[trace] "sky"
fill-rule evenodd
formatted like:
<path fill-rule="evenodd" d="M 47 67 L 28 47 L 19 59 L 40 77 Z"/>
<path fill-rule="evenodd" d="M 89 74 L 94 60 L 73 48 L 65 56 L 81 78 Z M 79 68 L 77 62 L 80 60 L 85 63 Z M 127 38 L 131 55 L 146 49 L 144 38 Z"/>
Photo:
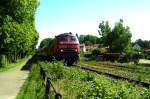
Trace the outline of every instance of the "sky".
<path fill-rule="evenodd" d="M 52 38 L 61 33 L 71 32 L 85 35 L 89 34 L 97 36 L 99 36 L 98 32 L 99 28 L 98 27 L 100 22 L 103 21 L 109 21 L 111 27 L 113 28 L 114 24 L 120 20 L 121 19 L 123 19 L 124 23 L 125 26 L 129 26 L 132 34 L 132 41 L 136 41 L 135 40 L 140 38 L 144 40 L 150 40 L 150 0 L 40 0 L 40 4 L 36 12 L 36 18 L 35 22 L 36 28 L 39 33 L 39 43 L 42 39 L 50 37 Z"/>

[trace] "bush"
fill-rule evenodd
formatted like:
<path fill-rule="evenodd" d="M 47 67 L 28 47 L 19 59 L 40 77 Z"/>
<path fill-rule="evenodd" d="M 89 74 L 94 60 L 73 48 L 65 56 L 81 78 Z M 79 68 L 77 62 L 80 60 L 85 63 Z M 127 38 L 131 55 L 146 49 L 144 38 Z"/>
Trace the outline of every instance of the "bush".
<path fill-rule="evenodd" d="M 132 48 L 127 50 L 126 49 L 125 55 L 126 53 L 128 62 L 131 61 L 132 61 L 133 54 L 134 52 Z"/>
<path fill-rule="evenodd" d="M 1 56 L 0 54 L 0 67 L 8 66 L 7 65 L 8 61 L 6 55 L 2 54 Z"/>
<path fill-rule="evenodd" d="M 146 58 L 148 60 L 150 60 L 150 55 L 147 55 Z"/>
<path fill-rule="evenodd" d="M 144 58 L 150 60 L 150 51 L 148 51 L 144 53 Z"/>
<path fill-rule="evenodd" d="M 144 53 L 141 51 L 131 49 L 129 50 L 126 51 L 127 58 L 128 56 L 128 61 L 134 61 L 134 63 L 138 64 L 138 62 L 140 58 L 144 58 Z"/>
<path fill-rule="evenodd" d="M 89 58 L 93 55 L 91 54 L 87 53 L 89 54 L 84 54 L 84 57 Z"/>
<path fill-rule="evenodd" d="M 84 56 L 84 52 L 82 50 L 80 53 L 80 57 L 83 57 Z"/>
<path fill-rule="evenodd" d="M 50 64 L 48 63 L 43 66 L 47 65 L 48 68 L 48 73 L 50 73 L 51 75 L 49 76 L 52 80 L 62 79 L 64 77 L 64 67 L 63 67 L 63 63 L 61 62 L 54 61 L 53 63 Z M 53 74 L 53 75 L 52 74 Z"/>
<path fill-rule="evenodd" d="M 92 55 L 97 55 L 101 54 L 100 49 L 96 49 L 92 50 Z"/>
<path fill-rule="evenodd" d="M 136 65 L 137 64 L 138 64 L 140 58 L 143 58 L 143 54 L 139 52 L 135 51 L 133 54 L 132 59 Z"/>

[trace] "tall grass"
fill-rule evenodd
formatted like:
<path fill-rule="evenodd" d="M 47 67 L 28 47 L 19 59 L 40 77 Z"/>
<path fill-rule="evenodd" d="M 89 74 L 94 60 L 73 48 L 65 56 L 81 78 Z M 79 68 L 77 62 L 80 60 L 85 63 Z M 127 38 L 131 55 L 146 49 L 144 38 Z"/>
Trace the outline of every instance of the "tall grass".
<path fill-rule="evenodd" d="M 42 80 L 40 78 L 39 68 L 35 63 L 33 66 L 32 64 L 32 68 L 31 72 L 30 72 L 28 77 L 21 89 L 20 92 L 19 92 L 17 97 L 15 98 L 18 99 L 44 99 L 44 94 L 45 88 L 42 83 Z"/>
<path fill-rule="evenodd" d="M 150 98 L 150 89 L 143 88 L 133 84 L 126 81 L 114 80 L 109 78 L 105 76 L 99 75 L 99 74 L 88 71 L 82 70 L 80 68 L 72 67 L 67 67 L 62 64 L 63 63 L 57 62 L 55 63 L 40 63 L 43 64 L 48 72 L 49 76 L 53 82 L 54 85 L 57 91 L 57 92 L 61 93 L 64 99 L 143 99 L 144 96 L 146 99 Z"/>
<path fill-rule="evenodd" d="M 47 62 L 40 62 L 39 64 L 43 66 L 44 70 L 47 71 L 48 77 L 51 78 L 52 83 L 56 91 L 62 95 L 63 99 L 150 99 L 150 89 L 148 89 L 135 85 L 132 83 L 126 82 L 128 81 L 115 80 L 105 76 L 100 75 L 96 73 L 90 71 L 86 71 L 76 67 L 70 67 L 64 66 L 64 64 L 60 62 L 55 62 L 51 63 Z M 16 99 L 44 99 L 44 93 L 45 89 L 43 84 L 42 86 L 42 80 L 40 79 L 39 66 L 40 65 L 36 64 L 32 66 L 32 69 L 27 80 L 21 90 Z M 54 92 L 51 88 L 50 94 L 49 92 L 50 99 L 54 99 Z"/>

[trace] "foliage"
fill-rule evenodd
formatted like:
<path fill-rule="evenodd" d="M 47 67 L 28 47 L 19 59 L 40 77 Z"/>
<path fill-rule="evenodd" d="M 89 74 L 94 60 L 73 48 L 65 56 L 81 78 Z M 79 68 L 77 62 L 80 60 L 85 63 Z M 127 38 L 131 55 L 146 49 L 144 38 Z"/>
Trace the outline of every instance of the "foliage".
<path fill-rule="evenodd" d="M 93 49 L 92 51 L 92 55 L 97 55 L 101 54 L 101 53 L 100 49 Z"/>
<path fill-rule="evenodd" d="M 1 56 L 0 54 L 0 67 L 8 66 L 7 65 L 8 63 L 6 55 L 2 54 Z"/>
<path fill-rule="evenodd" d="M 132 36 L 128 26 L 126 27 L 123 26 L 123 20 L 120 20 L 119 22 L 115 24 L 114 28 L 112 30 L 110 26 L 109 27 L 109 23 L 107 20 L 106 22 L 102 21 L 99 25 L 100 31 L 99 29 L 99 33 L 101 37 L 102 41 L 104 45 L 109 47 L 110 52 L 117 52 L 121 53 L 125 51 L 128 46 L 131 42 L 131 36 Z"/>
<path fill-rule="evenodd" d="M 52 44 L 53 40 L 52 38 L 46 38 L 42 40 L 40 44 L 39 48 L 43 48 L 48 46 Z"/>
<path fill-rule="evenodd" d="M 130 43 L 127 48 L 125 52 L 128 58 L 128 61 L 132 61 L 134 50 L 131 44 L 132 43 Z"/>
<path fill-rule="evenodd" d="M 139 59 L 143 58 L 143 54 L 142 53 L 138 51 L 134 51 L 132 56 L 132 60 L 134 60 L 134 63 L 137 64 L 138 64 L 139 60 Z"/>
<path fill-rule="evenodd" d="M 84 43 L 86 41 L 84 39 L 85 35 L 80 35 L 79 37 L 79 41 L 80 43 Z"/>
<path fill-rule="evenodd" d="M 86 53 L 85 52 L 84 57 L 89 58 L 93 55 L 90 53 Z"/>
<path fill-rule="evenodd" d="M 0 7 L 0 22 L 0 53 L 1 53 L 5 54 L 10 62 L 16 61 L 16 59 L 25 57 L 27 55 L 34 51 L 35 48 L 37 43 L 38 38 L 38 34 L 35 28 L 34 21 L 35 23 L 35 13 L 36 9 L 38 6 L 38 1 L 36 0 L 1 0 Z"/>
<path fill-rule="evenodd" d="M 53 63 L 48 65 L 48 67 L 49 71 L 47 71 L 51 74 L 55 74 L 54 75 L 50 75 L 50 78 L 53 80 L 60 79 L 64 78 L 63 77 L 64 68 L 62 66 L 64 65 L 60 62 L 56 63 L 54 61 Z M 58 68 L 59 68 L 59 69 L 58 70 Z"/>
<path fill-rule="evenodd" d="M 143 49 L 148 47 L 149 45 L 150 47 L 150 40 L 146 40 L 138 39 L 132 44 L 138 44 L 142 49 L 143 47 Z"/>
<path fill-rule="evenodd" d="M 101 39 L 95 36 L 91 35 L 80 35 L 79 39 L 80 43 L 86 43 L 84 44 L 89 45 L 99 43 L 100 44 L 101 43 Z"/>
<path fill-rule="evenodd" d="M 150 45 L 150 40 L 145 40 L 140 39 L 136 40 L 134 43 L 133 41 L 133 45 L 136 44 L 138 44 L 141 48 L 140 52 L 141 50 L 143 52 L 144 50 L 144 53 L 142 53 L 144 57 L 145 55 L 145 57 L 143 58 L 148 59 L 150 60 L 150 53 L 149 49 Z"/>
<path fill-rule="evenodd" d="M 55 65 L 57 68 L 56 64 L 57 65 L 61 66 L 61 68 L 64 68 L 62 74 L 63 72 L 63 76 L 62 79 L 58 79 L 54 81 L 55 88 L 61 92 L 64 99 L 65 98 L 70 99 L 74 99 L 78 98 L 83 99 L 99 98 L 106 99 L 111 98 L 128 99 L 137 98 L 135 99 L 142 98 L 143 96 L 149 94 L 148 90 L 145 90 L 136 86 L 131 84 L 131 83 L 121 81 L 117 81 L 109 79 L 105 77 L 92 72 L 82 70 L 79 68 L 74 68 L 64 67 L 62 63 L 59 63 L 57 62 L 53 65 L 46 63 L 45 66 L 48 66 L 47 70 L 50 71 L 54 71 L 52 70 L 54 69 L 49 69 L 52 68 L 50 67 Z M 56 74 L 54 73 L 56 72 L 49 72 L 51 76 Z M 57 86 L 59 86 L 59 87 L 55 87 Z M 144 96 L 145 97 L 147 97 L 148 96 Z M 55 71 L 55 68 L 54 70 Z"/>
<path fill-rule="evenodd" d="M 126 81 L 117 80 L 111 79 L 105 76 L 100 75 L 96 73 L 91 72 L 86 70 L 83 70 L 79 68 L 73 67 L 72 68 L 64 66 L 63 63 L 59 62 L 54 62 L 50 63 L 46 62 L 40 62 L 41 65 L 44 66 L 45 70 L 47 73 L 49 77 L 55 77 L 61 75 L 57 72 L 55 72 L 57 67 L 57 69 L 61 68 L 61 70 L 60 70 L 63 76 L 61 78 L 56 78 L 51 80 L 56 92 L 61 93 L 62 97 L 65 99 L 143 99 L 143 97 L 146 99 L 148 99 L 149 98 L 150 90 L 148 89 L 137 86 Z M 27 99 L 25 98 L 32 99 L 38 99 L 43 98 L 45 88 L 43 87 L 42 82 L 40 78 L 39 68 L 38 65 L 34 65 L 33 64 L 32 69 L 28 78 L 21 90 L 21 91 L 18 95 L 17 99 Z M 52 89 L 51 92 L 49 94 L 50 98 L 53 99 L 54 99 L 54 92 Z"/>
<path fill-rule="evenodd" d="M 44 99 L 44 94 L 45 90 L 44 86 L 40 77 L 39 67 L 35 64 L 34 65 L 33 63 L 32 68 L 31 72 L 30 72 L 28 77 L 24 84 L 23 85 L 23 86 L 16 98 L 17 99 Z"/>
<path fill-rule="evenodd" d="M 125 53 L 126 53 L 128 57 L 128 61 L 133 61 L 137 64 L 139 60 L 139 59 L 144 58 L 144 54 L 142 50 L 133 49 L 132 45 L 130 43 L 127 48 L 129 49 L 126 49 Z"/>
<path fill-rule="evenodd" d="M 82 51 L 80 51 L 80 57 L 83 57 L 85 53 Z"/>

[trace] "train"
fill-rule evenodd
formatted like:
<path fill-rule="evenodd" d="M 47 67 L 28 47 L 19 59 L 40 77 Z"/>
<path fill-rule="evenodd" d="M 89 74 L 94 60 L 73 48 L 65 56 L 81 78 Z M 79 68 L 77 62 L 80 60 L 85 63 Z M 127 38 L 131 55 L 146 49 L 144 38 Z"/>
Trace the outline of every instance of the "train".
<path fill-rule="evenodd" d="M 42 55 L 43 56 L 48 57 L 48 59 L 64 60 L 64 61 L 67 65 L 71 65 L 76 64 L 79 59 L 80 45 L 78 38 L 78 36 L 74 34 L 70 33 L 63 33 L 61 34 L 60 34 L 56 36 L 55 37 L 53 40 L 52 44 L 51 44 L 48 46 L 44 48 L 39 51 Z"/>

